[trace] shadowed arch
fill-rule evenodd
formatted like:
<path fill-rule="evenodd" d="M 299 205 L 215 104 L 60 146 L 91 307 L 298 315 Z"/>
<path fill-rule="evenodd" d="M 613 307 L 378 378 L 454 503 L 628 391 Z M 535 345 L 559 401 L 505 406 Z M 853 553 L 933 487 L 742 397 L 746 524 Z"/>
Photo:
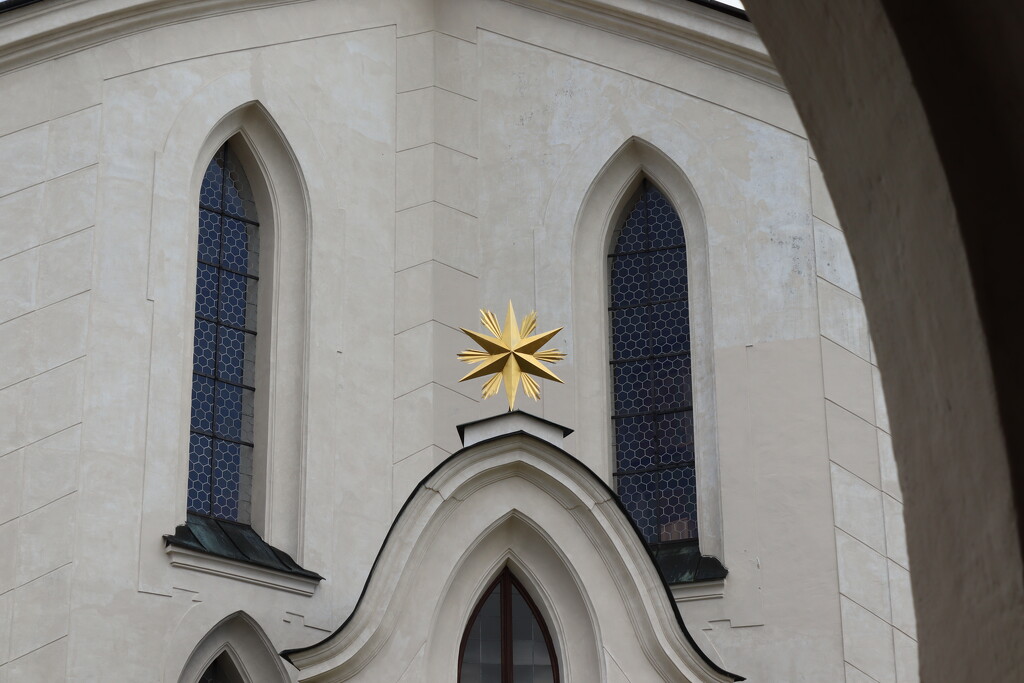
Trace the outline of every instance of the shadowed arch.
<path fill-rule="evenodd" d="M 1019 262 L 1024 241 L 1016 196 L 1024 176 L 1022 43 L 1019 38 L 1024 8 L 991 1 L 931 3 L 923 13 L 918 5 L 887 0 L 860 0 L 850 3 L 781 3 L 746 0 L 747 7 L 795 101 L 843 225 L 858 276 L 884 385 L 901 485 L 918 634 L 921 680 L 1021 680 L 1024 676 L 1024 570 L 1021 553 L 1024 524 L 1024 397 L 1020 390 L 1024 374 L 1019 338 Z"/>
<path fill-rule="evenodd" d="M 237 612 L 220 621 L 196 646 L 178 676 L 178 683 L 200 683 L 210 668 L 214 666 L 229 683 L 285 683 L 290 680 L 280 659 L 276 654 L 269 640 L 257 623 L 244 612 Z"/>

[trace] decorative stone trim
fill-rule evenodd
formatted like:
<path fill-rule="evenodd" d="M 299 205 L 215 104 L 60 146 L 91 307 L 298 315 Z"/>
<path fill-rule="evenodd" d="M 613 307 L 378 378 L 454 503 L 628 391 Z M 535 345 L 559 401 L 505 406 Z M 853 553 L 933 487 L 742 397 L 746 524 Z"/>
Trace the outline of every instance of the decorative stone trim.
<path fill-rule="evenodd" d="M 633 639 L 610 641 L 601 636 L 630 623 L 643 657 L 631 660 L 631 676 L 707 683 L 743 680 L 710 661 L 687 632 L 669 587 L 662 580 L 640 538 L 607 486 L 579 461 L 532 431 L 546 425 L 524 414 L 498 417 L 495 431 L 514 430 L 462 449 L 436 468 L 412 494 L 397 517 L 372 568 L 362 594 L 353 611 L 332 635 L 314 645 L 281 653 L 299 669 L 299 680 L 385 680 L 415 659 L 426 680 L 445 680 L 456 670 L 450 645 L 462 632 L 471 609 L 494 576 L 509 566 L 537 599 L 538 607 L 552 627 L 560 664 L 578 680 L 600 680 L 599 653 L 608 650 L 608 657 Z M 427 641 L 392 637 L 398 624 L 419 624 Z M 601 610 L 593 609 L 592 591 L 602 595 Z M 531 501 L 524 509 L 510 501 Z M 454 547 L 466 549 L 458 554 L 445 550 Z"/>
<path fill-rule="evenodd" d="M 509 0 L 517 4 L 657 45 L 734 71 L 782 89 L 782 81 L 750 22 L 693 2 L 672 3 L 653 1 L 639 5 L 621 0 Z M 201 17 L 289 4 L 288 0 L 211 0 L 200 4 L 175 2 L 171 0 L 109 0 L 102 2 L 72 0 L 68 2 L 43 2 L 27 7 L 0 19 L 0 70 L 11 69 L 97 45 L 122 36 Z"/>
<path fill-rule="evenodd" d="M 693 2 L 665 2 L 629 3 L 622 0 L 509 0 L 515 3 L 646 42 L 723 67 L 783 90 L 784 85 L 764 45 L 750 22 Z"/>
<path fill-rule="evenodd" d="M 672 595 L 676 603 L 712 599 L 719 599 L 724 597 L 725 587 L 725 579 L 687 583 L 675 584 L 671 586 Z"/>
<path fill-rule="evenodd" d="M 312 596 L 320 580 L 279 572 L 252 564 L 237 561 L 177 546 L 169 545 L 164 549 L 170 559 L 171 566 L 207 573 L 287 592 L 308 596 Z"/>

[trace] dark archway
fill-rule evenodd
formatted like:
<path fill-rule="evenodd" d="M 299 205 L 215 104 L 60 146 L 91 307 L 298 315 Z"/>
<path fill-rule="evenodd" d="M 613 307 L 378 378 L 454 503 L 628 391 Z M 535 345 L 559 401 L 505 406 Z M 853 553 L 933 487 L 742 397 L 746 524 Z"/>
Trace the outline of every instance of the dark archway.
<path fill-rule="evenodd" d="M 844 226 L 861 285 L 885 385 L 902 488 L 918 628 L 922 681 L 1021 680 L 1024 676 L 1024 576 L 1021 559 L 1024 399 L 1018 389 L 1024 377 L 1024 365 L 1015 337 L 1020 288 L 1017 277 L 1024 239 L 1015 199 L 1024 181 L 1024 69 L 1024 48 L 1018 38 L 1024 25 L 1024 7 L 987 0 L 970 4 L 943 0 L 923 6 L 886 0 L 828 3 L 749 0 L 745 2 L 797 105 Z"/>
<path fill-rule="evenodd" d="M 198 683 L 245 683 L 245 682 L 228 653 L 224 652 L 215 659 L 203 673 L 200 677 Z"/>
<path fill-rule="evenodd" d="M 256 622 L 244 612 L 236 612 L 222 620 L 203 637 L 193 650 L 178 676 L 178 683 L 284 683 L 290 679 L 268 638 Z"/>

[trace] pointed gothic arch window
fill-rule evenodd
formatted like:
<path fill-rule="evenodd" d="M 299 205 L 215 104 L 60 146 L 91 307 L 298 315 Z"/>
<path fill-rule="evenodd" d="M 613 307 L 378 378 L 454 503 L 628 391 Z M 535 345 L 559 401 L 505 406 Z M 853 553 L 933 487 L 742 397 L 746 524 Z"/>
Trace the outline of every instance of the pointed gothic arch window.
<path fill-rule="evenodd" d="M 227 653 L 221 653 L 210 665 L 199 678 L 198 683 L 244 683 L 244 680 L 239 673 Z"/>
<path fill-rule="evenodd" d="M 214 154 L 204 168 L 194 220 L 198 223 L 191 370 L 191 401 L 185 498 L 186 520 L 163 540 L 174 565 L 197 568 L 189 551 L 201 552 L 206 563 L 215 556 L 289 576 L 290 587 L 311 595 L 322 576 L 299 565 L 293 558 L 299 546 L 299 502 L 301 498 L 301 400 L 273 404 L 272 396 L 300 394 L 304 373 L 306 230 L 302 181 L 286 148 L 259 108 L 251 108 L 224 124 L 225 129 L 243 124 Z M 267 573 L 263 580 L 278 586 L 276 573 Z M 276 182 L 268 183 L 272 171 Z"/>
<path fill-rule="evenodd" d="M 249 525 L 251 520 L 255 395 L 257 289 L 259 276 L 259 225 L 254 197 L 247 178 L 229 143 L 222 145 L 205 171 L 200 193 L 192 395 L 189 454 L 188 512 Z"/>
<path fill-rule="evenodd" d="M 460 649 L 458 683 L 559 683 L 558 663 L 551 636 L 541 615 L 529 594 L 506 567 L 488 588 L 474 609 L 463 637 Z"/>
<path fill-rule="evenodd" d="M 622 502 L 649 547 L 658 555 L 660 548 L 685 542 L 695 544 L 698 535 L 686 243 L 682 223 L 676 210 L 659 189 L 645 179 L 627 204 L 609 253 L 610 280 L 611 364 L 613 387 L 613 416 L 615 447 L 615 482 Z"/>

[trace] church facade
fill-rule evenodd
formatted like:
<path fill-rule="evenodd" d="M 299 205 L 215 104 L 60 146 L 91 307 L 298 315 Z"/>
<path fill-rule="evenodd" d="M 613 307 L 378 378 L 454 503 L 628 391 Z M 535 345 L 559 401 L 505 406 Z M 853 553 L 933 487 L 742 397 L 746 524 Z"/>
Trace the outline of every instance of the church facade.
<path fill-rule="evenodd" d="M 683 0 L 519 0 L 241 2 L 237 0 L 74 2 L 44 0 L 0 13 L 0 332 L 5 359 L 0 391 L 0 681 L 793 681 L 917 681 L 916 634 L 899 490 L 880 377 L 843 233 L 798 116 L 754 30 L 741 16 Z M 474 344 L 459 328 L 486 335 L 479 309 L 494 311 L 500 326 L 511 303 L 542 331 L 562 327 L 549 342 L 568 354 L 539 385 L 539 401 L 519 395 L 512 413 L 500 394 L 486 401 L 456 354 Z"/>

